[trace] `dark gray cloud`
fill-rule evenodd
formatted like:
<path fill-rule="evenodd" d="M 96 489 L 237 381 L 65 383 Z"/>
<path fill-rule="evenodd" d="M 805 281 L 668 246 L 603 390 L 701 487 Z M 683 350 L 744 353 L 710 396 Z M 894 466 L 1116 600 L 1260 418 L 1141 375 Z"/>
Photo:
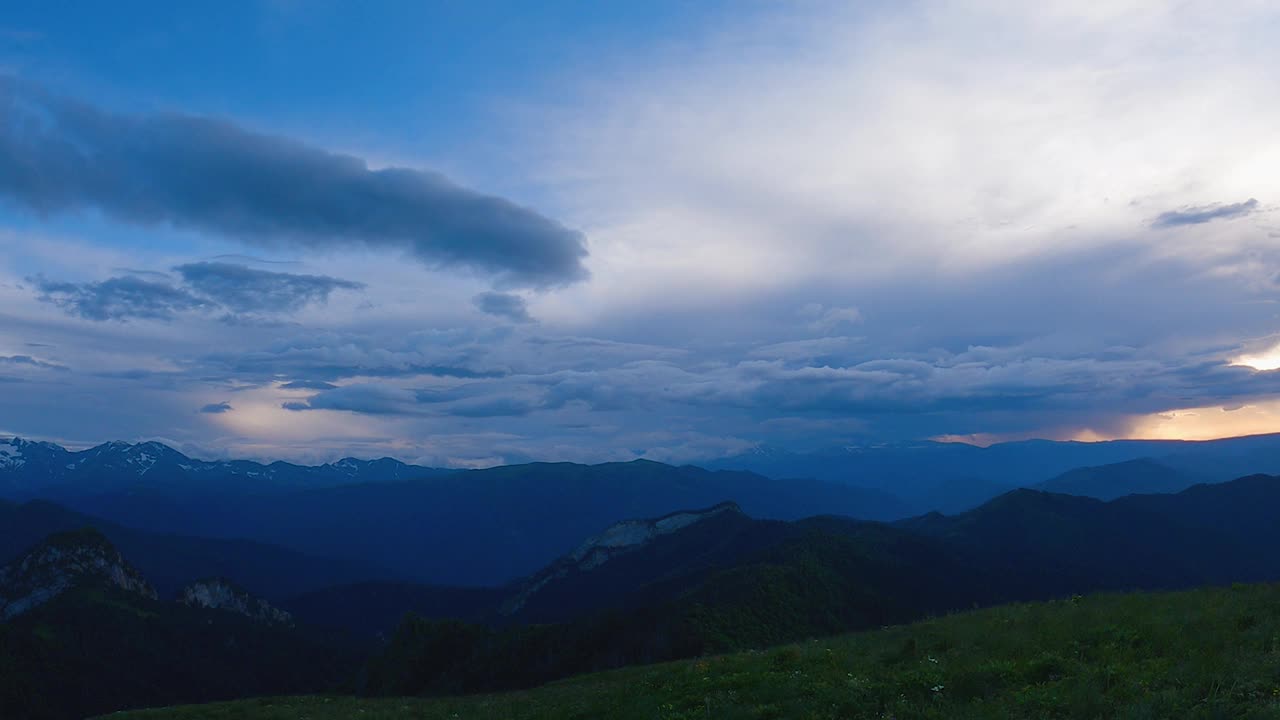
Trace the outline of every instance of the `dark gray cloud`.
<path fill-rule="evenodd" d="M 305 402 L 291 401 L 282 404 L 283 409 L 296 411 L 313 410 L 327 410 L 346 411 L 372 415 L 406 415 L 421 412 L 414 407 L 415 393 L 411 390 L 375 383 L 364 384 L 342 387 L 320 393 L 309 398 Z"/>
<path fill-rule="evenodd" d="M 484 313 L 504 318 L 517 323 L 527 323 L 535 321 L 528 313 L 526 301 L 519 295 L 491 291 L 478 294 L 473 299 L 474 305 Z"/>
<path fill-rule="evenodd" d="M 429 376 L 469 380 L 504 377 L 511 370 L 492 359 L 490 349 L 482 347 L 474 339 L 439 337 L 432 333 L 411 333 L 392 336 L 370 333 L 305 332 L 283 337 L 269 346 L 245 352 L 218 352 L 200 358 L 198 364 L 212 373 L 265 382 L 286 377 L 294 382 L 325 383 L 352 377 L 387 378 Z"/>
<path fill-rule="evenodd" d="M 1185 208 L 1178 210 L 1164 212 L 1157 216 L 1151 225 L 1156 228 L 1167 228 L 1205 223 L 1219 219 L 1227 219 L 1245 216 L 1255 211 L 1259 205 L 1258 200 L 1251 198 L 1242 202 L 1224 205 L 1220 204 Z"/>
<path fill-rule="evenodd" d="M 338 388 L 334 384 L 322 381 L 300 380 L 296 380 L 279 385 L 281 389 L 292 390 L 330 390 Z"/>
<path fill-rule="evenodd" d="M 270 272 L 227 263 L 202 262 L 176 266 L 182 284 L 170 283 L 167 275 L 150 271 L 86 283 L 55 282 L 39 277 L 29 279 L 39 291 L 39 299 L 55 304 L 71 314 L 98 321 L 141 319 L 170 320 L 177 314 L 190 311 L 219 311 L 229 313 L 231 317 L 294 313 L 313 303 L 325 303 L 333 291 L 341 289 L 357 290 L 365 288 L 363 284 L 331 277 Z"/>
<path fill-rule="evenodd" d="M 38 299 L 54 304 L 70 314 L 96 321 L 140 319 L 169 320 L 180 312 L 215 309 L 215 305 L 209 300 L 195 296 L 186 289 L 163 282 L 157 282 L 130 275 L 112 278 L 99 282 L 77 283 L 51 281 L 41 277 L 29 278 L 39 291 Z"/>
<path fill-rule="evenodd" d="M 585 278 L 586 244 L 581 234 L 515 203 L 457 186 L 440 174 L 407 168 L 370 169 L 363 159 L 315 148 L 290 139 L 254 132 L 224 120 L 178 114 L 120 115 L 53 95 L 11 78 L 0 77 L 0 193 L 42 214 L 91 207 L 122 221 L 147 225 L 163 223 L 210 232 L 272 248 L 286 242 L 305 247 L 341 248 L 355 245 L 404 251 L 431 267 L 462 267 L 490 275 L 506 285 L 535 287 L 564 285 Z"/>
<path fill-rule="evenodd" d="M 309 304 L 326 302 L 333 291 L 338 289 L 359 290 L 365 288 L 364 284 L 331 277 L 271 272 L 223 262 L 199 262 L 174 268 L 193 291 L 236 313 L 293 313 Z"/>
<path fill-rule="evenodd" d="M 373 382 L 341 387 L 317 393 L 303 401 L 288 401 L 282 404 L 283 409 L 296 411 L 317 410 L 333 410 L 369 415 L 431 415 L 476 418 L 522 417 L 539 410 L 552 409 L 553 399 L 540 387 L 535 384 L 515 383 L 498 385 L 475 383 L 444 390 L 415 390 L 378 382 Z"/>
<path fill-rule="evenodd" d="M 763 421 L 785 418 L 809 428 L 803 435 L 811 442 L 818 437 L 816 428 L 830 423 L 833 437 L 854 419 L 860 432 L 917 438 L 977 426 L 988 432 L 1019 432 L 1031 421 L 1041 428 L 1067 427 L 1103 429 L 1129 415 L 1160 412 L 1173 407 L 1228 405 L 1280 393 L 1280 373 L 1264 373 L 1225 364 L 1220 357 L 1198 358 L 1194 352 L 1175 359 L 1153 350 L 1119 346 L 1075 350 L 1037 341 L 1021 345 L 973 347 L 961 352 L 908 352 L 842 364 L 814 365 L 807 358 L 710 362 L 701 357 L 683 365 L 662 361 L 630 361 L 600 370 L 527 373 L 420 390 L 384 381 L 354 384 L 286 404 L 291 410 L 327 410 L 379 416 L 516 419 L 532 416 L 543 425 L 555 418 L 614 418 L 627 423 L 668 423 L 674 418 L 691 418 L 690 425 L 753 436 Z"/>
<path fill-rule="evenodd" d="M 207 414 L 220 414 L 228 412 L 234 409 L 229 402 L 223 401 L 223 402 L 208 404 L 200 408 L 199 412 Z"/>

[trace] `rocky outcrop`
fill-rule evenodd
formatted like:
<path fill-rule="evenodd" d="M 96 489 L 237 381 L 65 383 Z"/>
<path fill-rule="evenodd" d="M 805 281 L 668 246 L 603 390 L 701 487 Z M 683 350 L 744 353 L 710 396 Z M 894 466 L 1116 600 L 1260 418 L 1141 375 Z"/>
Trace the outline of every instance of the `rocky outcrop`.
<path fill-rule="evenodd" d="M 648 543 L 657 537 L 673 533 L 696 523 L 727 512 L 742 513 L 740 507 L 734 502 L 725 502 L 704 510 L 696 511 L 679 511 L 654 520 L 629 520 L 616 523 L 600 534 L 588 539 L 568 556 L 579 570 L 589 570 L 605 563 L 614 554 L 631 550 Z"/>
<path fill-rule="evenodd" d="M 673 534 L 700 522 L 726 514 L 742 515 L 742 509 L 734 502 L 725 502 L 703 510 L 675 512 L 656 519 L 646 520 L 629 520 L 616 523 L 601 533 L 588 539 L 572 552 L 527 581 L 518 593 L 502 605 L 501 613 L 511 615 L 520 611 L 532 596 L 551 583 L 576 573 L 590 572 L 604 565 L 615 556 L 641 549 L 660 537 Z"/>
<path fill-rule="evenodd" d="M 178 601 L 190 607 L 230 611 L 268 625 L 282 625 L 291 626 L 295 623 L 292 615 L 271 605 L 266 601 L 253 595 L 224 578 L 212 578 L 193 583 L 184 588 Z"/>
<path fill-rule="evenodd" d="M 118 550 L 97 530 L 86 529 L 52 535 L 20 559 L 0 570 L 0 619 L 8 620 L 50 601 L 72 588 L 83 584 L 98 583 L 155 599 L 156 592 L 137 570 L 126 562 Z"/>

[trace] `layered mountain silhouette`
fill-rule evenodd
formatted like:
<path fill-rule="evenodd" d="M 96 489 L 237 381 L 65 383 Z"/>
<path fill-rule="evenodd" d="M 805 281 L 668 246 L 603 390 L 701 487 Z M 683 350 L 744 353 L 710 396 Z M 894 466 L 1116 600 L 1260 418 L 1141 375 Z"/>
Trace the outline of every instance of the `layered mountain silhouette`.
<path fill-rule="evenodd" d="M 346 574 L 341 582 L 388 581 L 453 586 L 500 585 L 537 571 L 610 523 L 734 500 L 752 517 L 790 521 L 822 512 L 887 522 L 938 509 L 949 512 L 972 508 L 1019 485 L 1109 500 L 1129 494 L 1176 491 L 1196 483 L 1225 481 L 1236 468 L 1280 470 L 1280 436 L 1261 436 L 1200 443 L 1144 441 L 1101 443 L 1020 442 L 981 448 L 944 442 L 843 448 L 804 454 L 761 449 L 752 455 L 718 461 L 764 469 L 774 477 L 741 471 L 714 471 L 642 461 L 596 465 L 537 463 L 470 471 L 449 471 L 409 465 L 388 459 L 373 461 L 345 460 L 323 466 L 196 461 L 160 443 L 110 443 L 80 452 L 14 438 L 0 444 L 0 498 L 51 498 L 69 508 L 129 528 L 188 536 L 256 541 L 364 571 Z M 275 599 L 340 583 L 310 583 L 307 587 L 275 588 L 241 576 L 247 587 Z M 148 571 L 166 589 L 189 578 L 169 580 L 153 566 Z M 436 553 L 444 545 L 468 547 L 467 555 Z M 227 570 L 211 566 L 209 575 L 227 574 Z M 818 480 L 785 479 L 808 474 Z"/>
<path fill-rule="evenodd" d="M 473 692 L 526 686 L 573 674 L 611 667 L 748 648 L 914 620 L 933 614 L 1003 602 L 1061 597 L 1098 590 L 1164 589 L 1280 578 L 1280 562 L 1258 547 L 1275 547 L 1280 538 L 1271 510 L 1280 502 L 1280 477 L 1256 475 L 1168 494 L 1130 495 L 1111 501 L 1020 488 L 958 515 L 933 513 L 889 524 L 824 514 L 792 521 L 754 518 L 732 501 L 604 525 L 583 536 L 557 559 L 511 582 L 491 588 L 443 587 L 384 580 L 344 583 L 271 602 L 242 587 L 235 573 L 187 582 L 172 595 L 154 592 L 145 571 L 103 533 L 87 530 L 57 533 L 32 543 L 0 571 L 0 662 L 0 710 L 8 717 L 74 717 L 126 707 L 255 695 L 360 688 L 374 694 Z M 181 544 L 174 537 L 115 528 L 138 547 Z M 362 650 L 380 632 L 387 639 L 361 673 Z M 49 512 L 48 502 L 9 507 L 13 518 L 25 518 L 23 507 Z"/>
<path fill-rule="evenodd" d="M 890 493 L 911 508 L 911 515 L 930 511 L 957 512 L 969 509 L 1016 487 L 1039 487 L 1076 468 L 1098 468 L 1144 459 L 1169 469 L 1181 479 L 1164 478 L 1140 466 L 1114 468 L 1082 486 L 1085 478 L 1077 477 L 1062 486 L 1042 488 L 1110 499 L 1137 492 L 1175 491 L 1196 483 L 1220 482 L 1254 473 L 1280 473 L 1280 433 L 1204 441 L 1130 440 L 1087 442 L 1035 440 L 1000 443 L 983 448 L 961 443 L 919 442 L 837 446 L 801 452 L 763 446 L 733 457 L 713 459 L 701 464 L 709 468 L 743 470 L 774 477 L 806 477 L 849 484 Z"/>
<path fill-rule="evenodd" d="M 1175 493 L 1200 483 L 1196 476 L 1176 469 L 1164 463 L 1148 458 L 1132 460 L 1100 466 L 1076 468 L 1037 485 L 1035 489 L 1056 493 L 1089 497 L 1105 500 L 1110 500 L 1132 494 Z"/>
<path fill-rule="evenodd" d="M 0 717 L 35 720 L 84 717 L 134 707 L 217 700 L 255 695 L 331 691 L 356 674 L 362 658 L 356 646 L 338 637 L 295 628 L 285 614 L 259 599 L 222 581 L 206 581 L 187 587 L 180 602 L 159 597 L 148 581 L 104 535 L 91 528 L 52 535 L 20 555 L 0 571 Z"/>
<path fill-rule="evenodd" d="M 16 452 L 0 471 L 0 497 L 51 499 L 74 510 L 134 529 L 199 537 L 247 539 L 363 566 L 384 568 L 398 578 L 435 585 L 497 585 L 536 571 L 608 524 L 629 518 L 658 516 L 676 509 L 705 507 L 731 498 L 753 516 L 793 520 L 822 512 L 877 518 L 902 517 L 908 510 L 886 494 L 841 484 L 809 480 L 776 480 L 746 472 L 717 472 L 645 461 L 593 465 L 538 463 L 456 472 L 417 468 L 390 461 L 346 461 L 312 468 L 281 463 L 266 465 L 246 462 L 198 463 L 159 443 L 112 443 L 74 454 L 57 446 L 14 439 L 4 446 Z M 466 554 L 436 552 L 445 547 L 467 547 Z M 40 480 L 44 471 L 56 474 L 53 480 Z"/>
<path fill-rule="evenodd" d="M 1149 590 L 1280 579 L 1280 561 L 1256 548 L 1280 535 L 1268 512 L 1280 499 L 1280 476 L 1254 476 L 1214 485 L 1199 485 L 1175 495 L 1134 495 L 1110 502 L 1025 489 L 1012 491 L 969 512 L 948 516 L 934 513 L 889 525 L 828 516 L 787 522 L 751 519 L 731 505 L 666 516 L 680 519 L 672 533 L 655 532 L 665 518 L 615 525 L 538 573 L 510 586 L 491 611 L 498 622 L 459 624 L 444 617 L 410 619 L 401 625 L 385 655 L 371 666 L 372 688 L 386 693 L 479 691 L 541 683 L 557 677 L 635 663 L 754 647 L 913 620 L 931 614 L 1017 600 L 1045 599 L 1101 590 Z M 446 640 L 454 661 L 440 666 L 430 660 Z"/>
<path fill-rule="evenodd" d="M 188 583 L 203 577 L 232 576 L 251 592 L 277 601 L 303 593 L 340 584 L 395 577 L 393 573 L 356 562 L 314 556 L 264 543 L 246 540 L 201 538 L 136 530 L 70 510 L 48 501 L 36 500 L 23 503 L 0 502 L 0 563 L 8 562 L 50 534 L 88 527 L 95 527 L 134 563 L 164 597 L 172 596 Z"/>

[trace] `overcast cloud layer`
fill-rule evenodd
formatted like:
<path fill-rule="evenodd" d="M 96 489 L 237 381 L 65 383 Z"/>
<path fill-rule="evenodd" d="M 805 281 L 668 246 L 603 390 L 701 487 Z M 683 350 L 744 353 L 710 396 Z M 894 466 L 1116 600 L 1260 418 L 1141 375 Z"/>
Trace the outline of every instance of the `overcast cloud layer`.
<path fill-rule="evenodd" d="M 1280 224 L 1277 220 L 1280 10 L 1263 2 L 971 3 L 754 5 L 669 43 L 655 41 L 551 72 L 555 81 L 495 104 L 503 132 L 482 138 L 514 173 L 474 169 L 471 177 L 501 177 L 500 190 L 467 189 L 406 161 L 387 168 L 311 137 L 255 130 L 257 123 L 190 112 L 121 111 L 13 77 L 0 86 L 0 330 L 1 431 L 78 442 L 159 437 L 196 454 L 323 460 L 353 454 L 463 467 L 524 460 L 709 459 L 763 444 L 799 448 L 926 439 L 1201 437 L 1280 430 Z"/>

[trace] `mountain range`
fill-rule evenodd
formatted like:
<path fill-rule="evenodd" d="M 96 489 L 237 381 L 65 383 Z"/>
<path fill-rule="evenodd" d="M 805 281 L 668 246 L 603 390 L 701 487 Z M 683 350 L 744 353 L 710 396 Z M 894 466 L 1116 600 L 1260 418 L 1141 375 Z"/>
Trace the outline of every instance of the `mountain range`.
<path fill-rule="evenodd" d="M 1258 549 L 1278 546 L 1280 534 L 1271 513 L 1280 501 L 1280 477 L 1256 475 L 1166 495 L 1134 495 L 1108 502 L 1026 489 L 1013 490 L 973 510 L 954 515 L 931 514 L 890 524 L 822 516 L 790 522 L 752 519 L 732 504 L 615 526 L 539 572 L 508 587 L 487 610 L 489 619 L 460 624 L 446 617 L 411 618 L 401 625 L 384 654 L 370 665 L 370 691 L 397 694 L 476 692 L 538 684 L 559 677 L 624 665 L 751 648 L 896 623 L 980 605 L 1061 597 L 1097 591 L 1160 590 L 1280 579 L 1280 558 Z M 667 533 L 657 529 L 675 518 L 680 526 Z M 449 663 L 438 660 L 447 649 Z"/>
<path fill-rule="evenodd" d="M 135 529 L 210 538 L 245 539 L 281 546 L 298 552 L 386 570 L 401 580 L 448 585 L 496 585 L 535 571 L 576 546 L 582 539 L 626 518 L 657 516 L 679 508 L 703 507 L 732 498 L 751 514 L 789 520 L 824 512 L 863 517 L 901 517 L 907 509 L 879 491 L 814 480 L 776 480 L 751 473 L 707 470 L 643 461 L 595 465 L 536 463 L 467 471 L 443 471 L 404 465 L 391 460 L 348 461 L 313 467 L 240 461 L 200 464 L 159 443 L 112 443 L 72 454 L 52 444 L 14 439 L 7 442 L 8 464 L 0 468 L 0 497 L 16 500 L 33 497 L 51 499 L 71 509 Z M 437 552 L 440 547 L 467 547 L 466 554 Z M 42 479 L 49 469 L 56 468 L 56 479 Z"/>
<path fill-rule="evenodd" d="M 958 442 L 920 442 L 838 446 L 800 452 L 764 446 L 727 458 L 711 458 L 697 464 L 710 468 L 749 471 L 772 477 L 805 477 L 854 485 L 887 493 L 911 509 L 905 515 L 934 511 L 955 512 L 970 509 L 1004 492 L 1019 487 L 1036 487 L 1077 468 L 1106 466 L 1142 459 L 1153 461 L 1178 477 L 1164 485 L 1165 491 L 1176 491 L 1197 483 L 1219 482 L 1254 473 L 1280 473 L 1280 433 L 1203 441 L 1129 440 L 1094 442 L 1035 440 L 998 443 L 985 448 Z M 1114 476 L 1119 488 L 1105 486 L 1097 489 L 1107 499 L 1145 490 L 1126 486 L 1126 472 Z"/>
<path fill-rule="evenodd" d="M 1175 494 L 1130 495 L 1109 501 L 1028 489 L 1012 490 L 969 511 L 947 515 L 935 512 L 886 524 L 826 514 L 790 520 L 754 518 L 733 501 L 618 522 L 579 538 L 561 556 L 518 578 L 491 588 L 430 586 L 399 580 L 344 582 L 270 602 L 256 598 L 235 575 L 211 579 L 195 553 L 181 589 L 155 593 L 143 564 L 132 565 L 131 551 L 179 565 L 187 556 L 163 548 L 184 546 L 193 539 L 113 528 L 134 550 L 125 552 L 96 530 L 57 534 L 68 521 L 113 526 L 41 501 L 9 506 L 0 533 L 6 549 L 45 529 L 53 535 L 16 554 L 0 576 L 0 608 L 20 606 L 0 627 L 0 700 L 19 717 L 80 717 L 83 712 L 267 693 L 342 690 L 379 694 L 438 694 L 526 687 L 573 674 L 633 664 L 767 646 L 799 639 L 905 622 L 978 605 L 1068 596 L 1100 590 L 1150 590 L 1280 579 L 1280 559 L 1258 549 L 1276 547 L 1280 536 L 1272 511 L 1280 501 L 1280 476 L 1253 475 L 1222 483 L 1197 485 Z M 97 679 L 72 693 L 63 692 L 64 679 L 92 674 Z M 194 646 L 208 654 L 195 667 L 177 672 Z M 361 672 L 359 659 L 379 632 L 385 636 Z M 276 571 L 287 576 L 289 555 L 280 555 Z M 252 551 L 237 560 L 252 568 Z"/>
<path fill-rule="evenodd" d="M 301 566 L 324 560 L 347 582 L 384 581 L 453 586 L 498 586 L 537 571 L 614 522 L 734 500 L 751 517 L 789 521 L 822 513 L 891 522 L 932 511 L 956 512 L 975 507 L 1017 486 L 1106 499 L 1147 492 L 1175 492 L 1197 483 L 1224 481 L 1236 470 L 1280 472 L 1280 436 L 1270 435 L 1207 442 L 1129 441 L 1094 443 L 1035 441 L 977 447 L 949 442 L 839 448 L 804 454 L 768 450 L 718 461 L 711 466 L 749 465 L 770 473 L 666 465 L 649 461 L 593 465 L 538 463 L 462 471 L 408 465 L 388 458 L 370 461 L 349 459 L 323 465 L 194 460 L 160 443 L 110 443 L 74 453 L 52 444 L 14 438 L 0 442 L 0 497 L 18 501 L 42 497 L 107 522 L 142 531 L 267 544 L 312 558 Z M 244 584 L 273 599 L 322 588 L 315 582 L 281 588 L 246 577 Z M 465 555 L 435 552 L 444 546 L 469 548 Z M 176 583 L 153 565 L 158 585 Z M 263 580 L 275 574 L 264 566 Z"/>
<path fill-rule="evenodd" d="M 0 493 L 11 499 L 78 497 L 153 489 L 175 492 L 201 492 L 266 493 L 349 484 L 414 479 L 447 474 L 453 471 L 406 464 L 394 459 L 361 460 L 348 458 L 317 466 L 304 466 L 280 461 L 264 464 L 247 460 L 206 461 L 191 458 L 162 443 L 153 441 L 133 444 L 118 440 L 75 452 L 52 443 L 13 437 L 0 440 Z"/>
<path fill-rule="evenodd" d="M 236 698 L 255 695 L 331 691 L 350 681 L 360 668 L 362 650 L 340 636 L 295 628 L 286 613 L 225 581 L 212 578 L 190 584 L 175 600 L 159 597 L 146 578 L 106 537 L 91 528 L 50 535 L 0 570 L 0 717 L 33 720 L 76 718 L 133 707 Z"/>
<path fill-rule="evenodd" d="M 104 535 L 139 568 L 163 597 L 170 597 L 186 584 L 203 577 L 232 577 L 252 592 L 277 601 L 307 592 L 342 584 L 395 577 L 391 572 L 358 563 L 308 555 L 297 551 L 250 540 L 205 538 L 137 530 L 70 510 L 49 501 L 35 500 L 22 503 L 0 502 L 0 565 L 13 560 L 48 535 L 92 526 Z"/>

